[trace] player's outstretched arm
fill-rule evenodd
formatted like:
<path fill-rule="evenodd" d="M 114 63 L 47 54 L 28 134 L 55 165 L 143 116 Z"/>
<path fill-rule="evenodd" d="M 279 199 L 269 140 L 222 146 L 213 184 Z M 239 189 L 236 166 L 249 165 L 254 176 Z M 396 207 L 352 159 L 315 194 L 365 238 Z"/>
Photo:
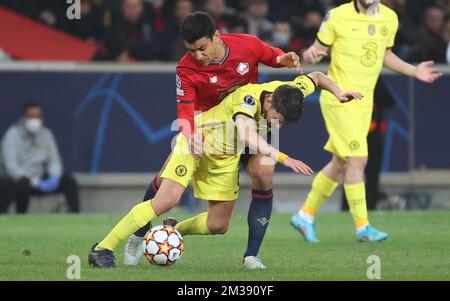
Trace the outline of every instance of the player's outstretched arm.
<path fill-rule="evenodd" d="M 323 73 L 316 71 L 307 75 L 315 81 L 316 86 L 326 90 L 335 95 L 338 100 L 342 103 L 348 102 L 354 99 L 360 99 L 364 97 L 360 92 L 350 91 L 342 91 L 332 79 Z"/>
<path fill-rule="evenodd" d="M 308 49 L 304 51 L 302 55 L 304 60 L 310 64 L 315 64 L 319 62 L 323 59 L 324 56 L 325 58 L 328 54 L 329 47 L 325 46 L 322 44 L 316 39 L 314 43 Z"/>
<path fill-rule="evenodd" d="M 248 146 L 252 150 L 256 152 L 270 157 L 297 173 L 301 173 L 308 176 L 313 174 L 312 170 L 309 166 L 302 162 L 289 157 L 270 145 L 257 133 L 255 121 L 252 119 L 244 115 L 238 115 L 236 118 L 236 123 L 238 136 L 240 141 L 246 146 Z"/>
<path fill-rule="evenodd" d="M 416 78 L 418 80 L 428 83 L 432 83 L 439 78 L 443 74 L 437 69 L 432 67 L 434 62 L 432 61 L 421 62 L 419 65 L 415 66 L 403 61 L 393 53 L 391 49 L 389 49 L 385 52 L 384 61 L 384 66 L 398 73 L 408 76 Z"/>

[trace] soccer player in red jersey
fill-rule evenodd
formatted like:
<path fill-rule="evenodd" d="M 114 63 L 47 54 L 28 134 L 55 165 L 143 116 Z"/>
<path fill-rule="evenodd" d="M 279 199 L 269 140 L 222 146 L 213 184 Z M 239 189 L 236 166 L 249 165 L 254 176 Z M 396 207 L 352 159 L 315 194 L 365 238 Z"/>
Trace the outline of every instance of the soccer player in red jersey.
<path fill-rule="evenodd" d="M 201 144 L 202 138 L 194 132 L 194 111 L 207 111 L 222 101 L 226 96 L 237 88 L 250 83 L 258 83 L 258 63 L 277 68 L 285 67 L 296 68 L 298 72 L 302 71 L 298 55 L 294 53 L 285 53 L 280 49 L 272 47 L 253 36 L 244 34 L 232 34 L 220 35 L 216 28 L 212 19 L 208 14 L 201 12 L 195 12 L 186 18 L 181 27 L 181 34 L 188 52 L 180 61 L 177 67 L 176 84 L 178 123 L 181 131 L 189 140 L 191 152 L 196 156 L 201 156 Z M 240 156 L 242 164 L 246 167 L 252 181 L 252 200 L 248 215 L 249 234 L 247 249 L 244 255 L 244 267 L 251 269 L 266 268 L 257 256 L 271 216 L 273 195 L 272 190 L 272 183 L 275 166 L 262 164 L 263 155 L 244 155 Z M 137 265 L 142 255 L 141 241 L 151 225 L 149 224 L 130 236 L 126 245 L 124 263 L 128 265 Z M 144 197 L 144 201 L 152 199 L 155 195 L 161 182 L 158 174 L 152 181 Z"/>

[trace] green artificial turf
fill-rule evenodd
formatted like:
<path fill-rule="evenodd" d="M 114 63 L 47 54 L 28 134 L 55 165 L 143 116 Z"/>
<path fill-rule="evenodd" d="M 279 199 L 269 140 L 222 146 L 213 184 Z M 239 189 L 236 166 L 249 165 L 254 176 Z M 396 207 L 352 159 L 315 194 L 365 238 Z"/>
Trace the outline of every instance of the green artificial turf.
<path fill-rule="evenodd" d="M 317 235 L 321 242 L 313 245 L 304 242 L 300 235 L 289 224 L 289 214 L 273 214 L 260 256 L 268 268 L 262 271 L 249 271 L 242 268 L 242 256 L 245 249 L 247 238 L 246 214 L 235 214 L 228 233 L 222 236 L 185 236 L 183 257 L 175 265 L 166 268 L 150 265 L 144 257 L 138 267 L 126 267 L 122 265 L 124 242 L 116 250 L 117 261 L 120 268 L 104 270 L 89 267 L 87 261 L 88 252 L 93 243 L 100 241 L 122 216 L 116 215 L 78 215 L 62 214 L 40 215 L 0 215 L 0 280 L 67 280 L 66 272 L 70 265 L 66 262 L 69 255 L 78 255 L 81 259 L 81 280 L 289 280 L 367 280 L 367 271 L 371 264 L 366 261 L 370 255 L 377 255 L 381 261 L 381 280 L 450 280 L 450 211 L 405 211 L 401 212 L 374 212 L 369 215 L 373 226 L 390 234 L 388 240 L 377 244 L 356 243 L 351 216 L 347 213 L 321 214 L 318 218 Z M 189 215 L 183 214 L 177 217 L 183 218 Z M 153 224 L 160 224 L 160 219 Z"/>

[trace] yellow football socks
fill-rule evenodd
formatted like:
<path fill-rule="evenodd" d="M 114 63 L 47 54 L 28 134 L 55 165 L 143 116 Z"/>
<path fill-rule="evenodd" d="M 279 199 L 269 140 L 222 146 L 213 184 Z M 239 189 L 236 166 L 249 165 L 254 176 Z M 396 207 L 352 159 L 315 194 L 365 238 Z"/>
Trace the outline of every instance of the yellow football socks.
<path fill-rule="evenodd" d="M 106 237 L 104 240 L 97 245 L 96 250 L 107 249 L 113 251 L 120 242 L 126 239 L 129 235 L 133 233 L 145 225 L 149 222 L 157 217 L 157 216 L 153 209 L 151 204 L 151 200 L 143 202 L 133 207 L 130 211 L 112 230 Z"/>
<path fill-rule="evenodd" d="M 179 223 L 175 226 L 175 229 L 179 231 L 183 236 L 186 235 L 208 235 L 212 234 L 212 233 L 207 226 L 207 212 L 203 212 L 203 213 L 189 219 L 183 221 Z"/>
<path fill-rule="evenodd" d="M 326 199 L 331 195 L 338 185 L 338 183 L 327 177 L 323 172 L 319 172 L 313 181 L 311 190 L 304 205 L 301 210 L 305 213 L 311 216 L 315 216 L 322 205 Z"/>
<path fill-rule="evenodd" d="M 353 217 L 356 228 L 361 228 L 368 224 L 368 218 L 366 202 L 365 188 L 364 181 L 356 184 L 344 184 L 344 188 L 347 199 L 352 217 Z"/>

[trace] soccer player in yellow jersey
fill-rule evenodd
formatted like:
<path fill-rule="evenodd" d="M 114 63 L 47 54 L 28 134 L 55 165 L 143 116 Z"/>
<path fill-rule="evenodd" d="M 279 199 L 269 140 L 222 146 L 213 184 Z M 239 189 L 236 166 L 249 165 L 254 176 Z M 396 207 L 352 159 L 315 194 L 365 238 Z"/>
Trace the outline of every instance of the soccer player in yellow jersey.
<path fill-rule="evenodd" d="M 399 59 L 391 50 L 393 46 L 398 26 L 398 19 L 395 12 L 381 4 L 379 0 L 355 0 L 330 10 L 324 19 L 313 45 L 302 54 L 308 63 L 318 63 L 331 49 L 331 61 L 328 74 L 344 91 L 350 87 L 363 93 L 364 97 L 361 101 L 344 104 L 333 101 L 333 95 L 326 91 L 322 91 L 320 103 L 329 137 L 324 149 L 332 153 L 332 159 L 317 175 L 313 181 L 311 190 L 303 206 L 298 213 L 291 217 L 291 224 L 300 231 L 307 242 L 319 242 L 315 234 L 314 219 L 325 199 L 331 195 L 342 179 L 349 206 L 356 228 L 356 237 L 358 241 L 378 242 L 386 239 L 388 235 L 373 228 L 369 223 L 366 204 L 364 180 L 364 171 L 368 157 L 367 138 L 372 112 L 374 87 L 383 66 L 404 75 L 410 76 L 430 84 L 442 75 L 439 71 L 430 66 L 434 63 L 430 61 L 414 66 Z"/>
<path fill-rule="evenodd" d="M 238 89 L 223 100 L 220 104 L 201 114 L 195 118 L 196 131 L 202 133 L 205 138 L 204 155 L 198 159 L 193 156 L 189 150 L 189 144 L 183 134 L 179 134 L 169 160 L 161 175 L 162 183 L 154 198 L 135 206 L 113 229 L 102 242 L 93 246 L 89 254 L 89 264 L 99 267 L 116 267 L 113 252 L 117 245 L 132 233 L 152 220 L 176 206 L 192 177 L 195 196 L 208 201 L 208 211 L 176 224 L 175 228 L 183 235 L 197 234 L 202 235 L 226 233 L 228 227 L 235 201 L 238 197 L 239 188 L 238 183 L 239 160 L 241 152 L 246 145 L 253 151 L 271 158 L 269 164 L 274 164 L 275 160 L 296 172 L 311 175 L 312 171 L 307 165 L 284 154 L 266 142 L 258 133 L 260 124 L 267 127 L 267 120 L 276 121 L 277 127 L 297 121 L 303 110 L 303 99 L 314 92 L 317 86 L 327 90 L 335 96 L 334 101 L 346 102 L 356 98 L 361 100 L 362 94 L 355 92 L 344 92 L 327 76 L 319 72 L 314 72 L 308 75 L 302 75 L 289 82 L 275 81 L 263 84 L 248 84 Z"/>

